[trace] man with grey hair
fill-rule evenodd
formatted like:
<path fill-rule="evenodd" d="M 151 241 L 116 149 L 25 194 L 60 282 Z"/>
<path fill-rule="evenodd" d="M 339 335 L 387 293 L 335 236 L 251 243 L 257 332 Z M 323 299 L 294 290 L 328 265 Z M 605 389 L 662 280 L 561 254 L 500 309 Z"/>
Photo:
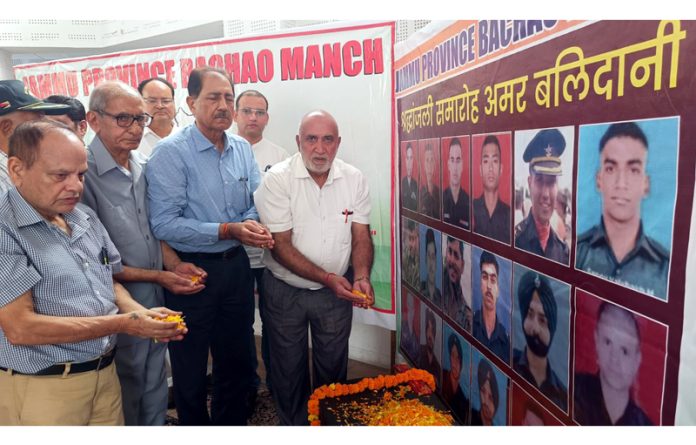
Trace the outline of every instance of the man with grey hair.
<path fill-rule="evenodd" d="M 121 82 L 106 82 L 99 85 L 91 94 L 87 121 L 96 134 L 88 149 L 88 170 L 85 176 L 83 202 L 93 209 L 102 221 L 122 257 L 123 271 L 115 275 L 138 302 L 147 307 L 164 305 L 163 287 L 177 294 L 193 294 L 203 289 L 204 272 L 190 263 L 182 262 L 170 247 L 153 236 L 149 227 L 146 182 L 143 172 L 147 158 L 137 151 L 144 130 L 151 118 L 144 110 L 143 100 L 135 89 Z M 126 425 L 164 425 L 168 394 L 164 362 L 166 345 L 122 334 L 118 339 L 118 351 L 115 359 L 122 390 L 123 407 Z"/>
<path fill-rule="evenodd" d="M 123 425 L 120 386 L 113 362 L 117 333 L 157 339 L 161 341 L 181 340 L 186 331 L 175 322 L 155 321 L 175 313 L 164 308 L 144 309 L 111 275 L 122 270 L 121 257 L 102 224 L 91 209 L 79 205 L 88 158 L 83 143 L 73 131 L 63 124 L 48 119 L 20 124 L 10 139 L 8 167 L 14 186 L 0 198 L 0 352 L 0 425 Z"/>
<path fill-rule="evenodd" d="M 311 325 L 314 387 L 345 380 L 347 376 L 348 344 L 351 329 L 353 305 L 366 308 L 374 304 L 374 293 L 370 280 L 373 257 L 373 246 L 369 228 L 370 202 L 367 180 L 359 170 L 336 157 L 341 140 L 336 120 L 328 112 L 320 110 L 308 113 L 302 118 L 296 141 L 300 152 L 271 168 L 254 195 L 261 222 L 267 225 L 275 242 L 273 250 L 265 252 L 264 261 L 268 269 L 264 274 L 264 308 L 269 338 L 273 392 L 282 425 L 304 425 L 308 424 L 307 405 L 310 393 L 310 382 L 308 360 L 308 329 Z"/>
<path fill-rule="evenodd" d="M 146 173 L 153 232 L 172 246 L 180 257 L 203 264 L 209 276 L 209 286 L 193 298 L 165 292 L 167 304 L 185 312 L 187 323 L 193 335 L 170 349 L 176 406 L 180 425 L 247 425 L 246 397 L 253 378 L 254 362 L 251 358 L 254 313 L 253 278 L 248 257 L 241 244 L 265 248 L 273 248 L 273 238 L 266 228 L 260 224 L 252 195 L 261 180 L 250 144 L 239 136 L 227 133 L 234 115 L 234 87 L 230 75 L 221 68 L 198 67 L 189 75 L 187 104 L 195 118 L 195 122 L 161 141 L 149 161 Z M 206 400 L 208 392 L 206 376 L 209 354 L 213 359 L 212 400 L 209 412 Z"/>

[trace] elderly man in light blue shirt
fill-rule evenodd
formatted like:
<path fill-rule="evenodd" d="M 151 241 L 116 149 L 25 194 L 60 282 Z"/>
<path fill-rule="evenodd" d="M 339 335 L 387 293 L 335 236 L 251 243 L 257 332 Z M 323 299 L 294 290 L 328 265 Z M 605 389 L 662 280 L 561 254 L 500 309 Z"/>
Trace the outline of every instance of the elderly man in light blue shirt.
<path fill-rule="evenodd" d="M 166 303 L 185 312 L 190 336 L 176 347 L 170 348 L 174 381 L 174 395 L 180 425 L 246 425 L 246 392 L 255 374 L 251 351 L 254 318 L 253 277 L 246 252 L 241 245 L 271 248 L 274 241 L 267 229 L 259 223 L 252 196 L 260 181 L 260 175 L 249 143 L 241 137 L 224 133 L 232 124 L 234 109 L 234 89 L 228 74 L 218 69 L 203 67 L 193 71 L 189 79 L 187 103 L 195 118 L 195 123 L 164 139 L 158 145 L 146 169 L 151 225 L 155 236 L 172 246 L 183 261 L 194 261 L 208 272 L 206 288 L 194 297 L 176 295 L 165 291 Z M 206 370 L 209 350 L 213 359 L 213 391 L 210 417 L 207 410 Z"/>
<path fill-rule="evenodd" d="M 143 172 L 146 158 L 136 151 L 149 117 L 144 111 L 143 100 L 135 89 L 120 82 L 104 82 L 94 90 L 90 98 L 90 110 L 87 116 L 90 125 L 96 134 L 88 149 L 88 167 L 82 200 L 98 214 L 123 258 L 124 270 L 116 276 L 139 303 L 147 307 L 164 305 L 163 287 L 173 292 L 184 294 L 196 293 L 205 287 L 197 281 L 206 274 L 191 263 L 181 262 L 171 248 L 157 240 L 151 232 L 148 219 L 147 186 Z M 165 370 L 165 345 L 129 335 L 119 335 L 116 363 L 122 390 L 123 407 L 126 425 L 164 425 L 168 398 L 168 391 Z"/>

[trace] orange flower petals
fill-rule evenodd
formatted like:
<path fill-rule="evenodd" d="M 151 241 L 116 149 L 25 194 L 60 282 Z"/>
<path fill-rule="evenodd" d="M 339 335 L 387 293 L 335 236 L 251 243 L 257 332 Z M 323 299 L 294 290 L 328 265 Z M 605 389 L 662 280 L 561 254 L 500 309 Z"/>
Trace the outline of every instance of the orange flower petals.
<path fill-rule="evenodd" d="M 174 322 L 178 323 L 177 329 L 183 330 L 186 326 L 186 324 L 182 316 L 178 314 L 175 315 L 167 315 L 166 317 L 162 318 L 153 318 L 153 320 L 165 322 Z"/>
<path fill-rule="evenodd" d="M 425 405 L 419 399 L 404 399 L 406 393 L 410 390 L 408 386 L 401 386 L 395 393 L 385 392 L 380 404 L 364 406 L 352 401 L 352 408 L 360 410 L 359 419 L 363 424 L 372 426 L 383 425 L 450 425 L 454 422 L 450 415 L 439 412 L 435 408 Z M 355 384 L 346 384 L 334 383 L 317 388 L 310 397 L 308 404 L 308 420 L 312 426 L 320 426 L 319 413 L 319 401 L 329 397 L 336 397 L 363 392 L 368 389 L 374 391 L 391 388 L 413 381 L 421 381 L 428 385 L 431 389 L 435 391 L 435 380 L 432 374 L 424 370 L 418 369 L 410 369 L 404 372 L 394 375 L 383 375 L 373 378 L 364 378 Z"/>
<path fill-rule="evenodd" d="M 357 289 L 352 289 L 351 293 L 364 299 L 366 299 L 368 298 L 367 294 L 364 293 Z"/>

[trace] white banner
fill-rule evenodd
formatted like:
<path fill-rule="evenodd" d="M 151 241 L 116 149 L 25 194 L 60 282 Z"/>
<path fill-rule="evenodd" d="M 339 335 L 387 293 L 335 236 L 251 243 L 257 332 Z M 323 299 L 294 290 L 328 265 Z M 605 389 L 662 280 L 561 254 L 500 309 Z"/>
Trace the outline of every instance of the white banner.
<path fill-rule="evenodd" d="M 54 94 L 67 95 L 81 100 L 87 109 L 90 93 L 104 80 L 120 80 L 135 87 L 143 80 L 153 77 L 163 77 L 174 85 L 178 124 L 182 126 L 194 122 L 185 103 L 189 73 L 198 66 L 207 65 L 223 68 L 233 76 L 236 94 L 248 89 L 257 89 L 268 98 L 270 120 L 264 137 L 284 147 L 291 155 L 296 149 L 295 137 L 301 117 L 312 109 L 325 109 L 334 115 L 338 122 L 342 141 L 338 156 L 362 170 L 369 182 L 373 205 L 371 225 L 375 247 L 375 265 L 372 276 L 376 292 L 376 307 L 369 311 L 356 310 L 356 321 L 394 329 L 394 299 L 392 289 L 392 176 L 391 159 L 393 140 L 393 48 L 394 22 L 364 23 L 339 28 L 306 30 L 299 32 L 258 36 L 232 40 L 209 41 L 190 44 L 63 60 L 14 67 L 16 78 L 22 80 L 34 95 L 41 98 Z"/>

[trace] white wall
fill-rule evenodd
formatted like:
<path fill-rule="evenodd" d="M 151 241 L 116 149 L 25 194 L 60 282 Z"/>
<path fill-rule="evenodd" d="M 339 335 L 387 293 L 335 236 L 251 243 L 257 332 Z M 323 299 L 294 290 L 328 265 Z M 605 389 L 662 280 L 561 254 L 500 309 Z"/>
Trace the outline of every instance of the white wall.
<path fill-rule="evenodd" d="M 11 55 L 8 51 L 0 50 L 0 80 L 15 79 L 14 74 L 12 68 L 12 64 Z"/>

